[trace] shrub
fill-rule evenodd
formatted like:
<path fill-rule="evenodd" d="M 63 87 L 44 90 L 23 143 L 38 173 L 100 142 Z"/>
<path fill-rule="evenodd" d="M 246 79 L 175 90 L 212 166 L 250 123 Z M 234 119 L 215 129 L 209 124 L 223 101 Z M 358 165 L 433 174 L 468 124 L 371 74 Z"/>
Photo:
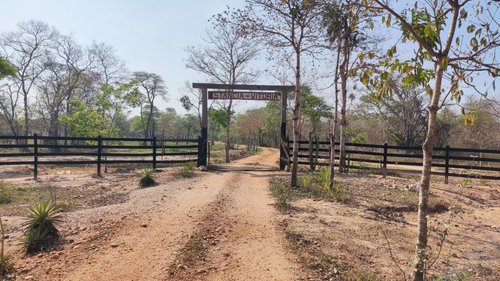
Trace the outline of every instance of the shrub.
<path fill-rule="evenodd" d="M 154 170 L 149 168 L 145 168 L 141 170 L 140 171 L 140 186 L 143 187 L 147 187 L 152 186 L 157 183 L 156 182 L 154 179 Z"/>
<path fill-rule="evenodd" d="M 276 205 L 277 209 L 283 212 L 289 210 L 291 207 L 288 202 L 290 196 L 289 191 L 287 186 L 287 182 L 282 181 L 278 180 L 272 180 L 270 184 L 272 195 L 277 199 L 277 203 Z"/>
<path fill-rule="evenodd" d="M 179 172 L 179 176 L 183 178 L 190 178 L 194 176 L 195 174 L 195 170 L 196 164 L 193 162 L 189 162 L 182 166 Z"/>
<path fill-rule="evenodd" d="M 330 186 L 330 171 L 328 168 L 324 168 L 319 171 L 320 182 L 321 186 L 324 190 L 328 190 Z"/>
<path fill-rule="evenodd" d="M 299 178 L 299 186 L 307 189 L 312 187 L 312 180 L 310 176 L 305 175 L 300 177 Z"/>
<path fill-rule="evenodd" d="M 351 198 L 345 191 L 342 185 L 342 183 L 337 181 L 334 185 L 332 190 L 331 191 L 333 195 L 333 196 L 337 201 L 345 203 L 351 200 Z"/>
<path fill-rule="evenodd" d="M 59 232 L 55 225 L 60 221 L 60 209 L 53 202 L 50 201 L 46 202 L 41 202 L 29 208 L 28 219 L 25 225 L 24 234 L 24 246 L 27 252 L 30 253 L 37 251 L 42 250 L 52 242 L 59 238 Z"/>

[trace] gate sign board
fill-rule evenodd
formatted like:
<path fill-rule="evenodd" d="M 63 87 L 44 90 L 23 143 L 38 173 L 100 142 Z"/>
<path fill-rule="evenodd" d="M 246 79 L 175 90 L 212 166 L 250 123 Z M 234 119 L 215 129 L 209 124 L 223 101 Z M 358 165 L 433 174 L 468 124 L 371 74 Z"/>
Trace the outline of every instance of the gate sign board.
<path fill-rule="evenodd" d="M 222 99 L 245 100 L 256 100 L 273 101 L 277 101 L 281 100 L 281 94 L 276 92 L 246 92 L 238 91 L 234 92 L 220 91 L 209 91 L 208 94 L 208 99 Z"/>

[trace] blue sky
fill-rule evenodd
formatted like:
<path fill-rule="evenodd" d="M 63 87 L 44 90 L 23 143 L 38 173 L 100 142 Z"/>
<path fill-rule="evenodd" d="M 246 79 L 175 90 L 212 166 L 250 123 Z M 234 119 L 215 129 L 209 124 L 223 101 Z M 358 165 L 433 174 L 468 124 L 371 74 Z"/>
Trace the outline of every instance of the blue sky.
<path fill-rule="evenodd" d="M 167 0 L 71 0 L 0 0 L 1 13 L 0 22 L 0 32 L 16 30 L 17 23 L 32 20 L 40 20 L 54 27 L 63 33 L 67 34 L 72 33 L 75 39 L 83 45 L 88 45 L 94 40 L 98 42 L 103 42 L 114 47 L 118 56 L 125 61 L 130 71 L 145 71 L 158 73 L 164 78 L 169 90 L 168 101 L 159 104 L 159 108 L 174 107 L 181 113 L 179 89 L 183 87 L 185 80 L 202 82 L 202 77 L 196 73 L 185 68 L 183 60 L 186 56 L 184 48 L 189 45 L 202 44 L 202 37 L 209 25 L 207 21 L 213 14 L 223 11 L 226 6 L 237 7 L 243 6 L 243 0 L 183 0 L 179 1 Z"/>
<path fill-rule="evenodd" d="M 159 103 L 158 108 L 174 107 L 179 113 L 185 113 L 178 101 L 181 95 L 179 90 L 184 86 L 184 82 L 188 80 L 192 82 L 204 82 L 203 77 L 194 71 L 185 68 L 184 61 L 186 54 L 184 50 L 186 46 L 203 44 L 202 38 L 209 27 L 208 19 L 214 14 L 222 11 L 228 6 L 236 8 L 243 6 L 244 0 L 184 0 L 178 1 L 166 0 L 24 0 L 0 0 L 0 5 L 2 12 L 0 19 L 0 32 L 15 30 L 18 23 L 31 20 L 39 20 L 45 22 L 66 34 L 72 33 L 75 39 L 83 45 L 88 45 L 94 40 L 98 42 L 103 42 L 114 47 L 118 56 L 124 61 L 130 71 L 143 71 L 159 73 L 165 80 L 169 90 L 168 101 Z M 241 112 L 250 107 L 264 105 L 261 103 L 249 103 L 240 105 L 237 111 Z M 329 100 L 331 91 L 327 89 L 319 92 Z M 261 76 L 262 83 L 278 83 Z M 484 76 L 475 81 L 490 81 L 489 76 Z M 263 68 L 262 60 L 256 63 L 256 68 Z M 384 29 L 380 32 L 388 32 Z M 500 96 L 497 91 L 496 97 Z M 470 92 L 465 88 L 466 93 Z"/>

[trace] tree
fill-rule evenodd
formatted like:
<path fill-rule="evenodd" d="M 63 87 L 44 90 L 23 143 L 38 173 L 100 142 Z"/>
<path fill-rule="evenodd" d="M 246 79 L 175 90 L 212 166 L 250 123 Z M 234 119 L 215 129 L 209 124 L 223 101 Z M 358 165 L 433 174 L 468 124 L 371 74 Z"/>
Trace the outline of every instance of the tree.
<path fill-rule="evenodd" d="M 64 135 L 68 135 L 68 126 L 66 123 L 62 128 L 60 122 L 60 116 L 64 114 L 71 114 L 71 100 L 75 99 L 84 102 L 91 100 L 93 96 L 98 90 L 95 83 L 94 74 L 92 71 L 94 61 L 87 51 L 70 36 L 62 35 L 53 36 L 49 49 L 44 54 L 44 61 L 45 71 L 40 75 L 36 84 L 38 92 L 37 106 L 39 114 L 46 124 L 46 127 L 50 136 L 58 136 L 61 134 L 60 130 L 63 129 Z"/>
<path fill-rule="evenodd" d="M 16 74 L 16 68 L 5 59 L 1 57 L 0 58 L 0 80 L 6 77 L 13 76 Z"/>
<path fill-rule="evenodd" d="M 461 129 L 460 131 L 461 135 L 462 145 L 475 148 L 484 149 L 496 149 L 500 147 L 499 143 L 500 141 L 500 118 L 497 118 L 494 113 L 496 104 L 493 102 L 485 99 L 479 100 L 470 99 L 463 105 L 471 110 L 470 114 L 459 118 L 459 122 Z"/>
<path fill-rule="evenodd" d="M 301 75 L 302 67 L 301 60 L 304 55 L 313 55 L 315 51 L 323 42 L 322 38 L 323 32 L 321 28 L 321 5 L 315 1 L 287 0 L 288 1 L 266 0 L 246 0 L 246 9 L 237 11 L 228 19 L 227 15 L 219 15 L 223 20 L 227 20 L 239 25 L 242 32 L 254 39 L 262 42 L 270 47 L 270 51 L 285 52 L 293 57 L 294 62 L 295 82 L 295 92 L 293 114 L 293 161 L 291 177 L 291 187 L 295 188 L 297 184 L 298 160 L 298 152 L 300 137 L 301 93 Z"/>
<path fill-rule="evenodd" d="M 500 73 L 500 66 L 495 55 L 496 49 L 500 44 L 499 22 L 495 15 L 494 9 L 498 9 L 497 3 L 489 2 L 490 8 L 484 9 L 483 5 L 485 1 L 478 1 L 475 7 L 470 0 L 442 0 L 418 2 L 408 8 L 401 8 L 405 5 L 393 5 L 384 0 L 366 1 L 368 10 L 377 10 L 384 13 L 382 20 L 387 26 L 400 28 L 402 32 L 401 41 L 414 45 L 412 52 L 407 52 L 415 55 L 411 58 L 401 60 L 394 57 L 397 50 L 396 44 L 388 50 L 386 56 L 381 62 L 382 70 L 366 70 L 361 80 L 378 90 L 380 96 L 391 94 L 391 89 L 386 82 L 390 78 L 389 71 L 396 71 L 401 73 L 403 81 L 406 85 L 419 85 L 425 88 L 430 96 L 430 102 L 428 108 L 428 121 L 426 137 L 422 147 L 423 153 L 423 167 L 420 182 L 418 213 L 418 230 L 416 246 L 416 258 L 414 270 L 414 280 L 423 281 L 428 264 L 428 231 L 427 218 L 433 149 L 438 135 L 437 128 L 437 113 L 444 100 L 450 96 L 459 102 L 463 92 L 460 88 L 460 84 L 467 84 L 479 92 L 486 93 L 473 84 L 473 73 L 484 72 L 489 73 L 493 78 L 493 88 L 495 79 Z M 450 77 L 449 83 L 443 83 L 444 77 Z M 474 12 L 473 16 L 469 16 L 469 12 Z"/>
<path fill-rule="evenodd" d="M 61 121 L 68 126 L 69 132 L 72 136 L 91 137 L 103 136 L 110 137 L 117 137 L 120 135 L 117 123 L 123 112 L 129 107 L 138 106 L 140 94 L 135 86 L 134 82 L 120 84 L 117 88 L 107 85 L 103 86 L 99 94 L 98 93 L 92 103 L 87 104 L 76 98 L 70 100 L 71 112 L 60 117 Z"/>
<path fill-rule="evenodd" d="M 392 95 L 378 99 L 369 94 L 361 98 L 362 103 L 372 112 L 380 116 L 388 128 L 389 136 L 397 145 L 406 146 L 416 146 L 421 144 L 425 138 L 425 134 L 427 117 L 425 103 L 424 91 L 413 88 L 404 87 L 398 80 L 389 82 L 392 88 Z"/>
<path fill-rule="evenodd" d="M 322 118 L 328 118 L 332 115 L 330 113 L 332 109 L 331 107 L 327 105 L 323 98 L 314 95 L 311 91 L 309 87 L 303 85 L 302 89 L 303 93 L 303 100 L 302 113 L 307 117 L 311 124 L 311 132 L 310 132 L 313 137 L 317 137 L 317 131 L 320 124 Z"/>
<path fill-rule="evenodd" d="M 134 80 L 114 86 L 106 84 L 101 87 L 100 91 L 96 96 L 94 100 L 94 106 L 104 119 L 108 120 L 108 129 L 104 131 L 104 135 L 110 137 L 116 136 L 115 132 L 117 131 L 116 124 L 123 113 L 127 109 L 139 106 L 140 102 L 141 94 L 137 88 Z"/>
<path fill-rule="evenodd" d="M 347 139 L 347 99 L 348 79 L 356 75 L 357 70 L 363 67 L 359 60 L 359 56 L 355 57 L 354 52 L 369 44 L 374 45 L 377 41 L 366 34 L 367 26 L 373 26 L 373 15 L 369 13 L 365 13 L 364 9 L 360 8 L 357 0 L 344 0 L 330 3 L 326 6 L 323 18 L 323 25 L 327 30 L 327 34 L 328 38 L 332 44 L 336 45 L 336 50 L 337 60 L 335 68 L 334 84 L 335 90 L 335 103 L 338 104 L 337 90 L 339 79 L 341 84 L 340 127 L 340 137 L 339 141 L 340 145 L 339 165 L 340 171 L 344 171 L 346 163 L 346 150 L 345 146 Z M 370 59 L 375 57 L 375 52 L 368 53 Z M 336 126 L 336 120 L 333 125 Z"/>
<path fill-rule="evenodd" d="M 45 54 L 56 35 L 56 31 L 43 22 L 35 21 L 31 21 L 18 24 L 18 30 L 3 34 L 0 38 L 0 43 L 4 54 L 17 69 L 16 74 L 9 82 L 7 87 L 4 88 L 11 101 L 21 98 L 23 103 L 24 123 L 23 134 L 28 135 L 30 131 L 30 112 L 29 99 L 33 92 L 32 90 L 40 75 L 46 70 L 45 59 Z M 14 117 L 14 112 L 11 112 Z"/>
<path fill-rule="evenodd" d="M 167 138 L 170 136 L 171 137 L 178 133 L 175 129 L 175 125 L 178 120 L 178 117 L 176 111 L 172 108 L 172 110 L 168 109 L 164 112 L 160 114 L 160 116 L 158 120 L 157 131 L 157 136 L 163 139 Z M 176 138 L 179 135 L 175 135 Z"/>
<path fill-rule="evenodd" d="M 159 97 L 164 98 L 166 97 L 167 91 L 164 81 L 159 74 L 144 72 L 136 72 L 132 75 L 139 87 L 144 91 L 143 93 L 145 100 L 145 106 L 141 106 L 141 120 L 145 120 L 142 118 L 143 114 L 147 114 L 146 121 L 145 125 L 143 126 L 144 130 L 144 138 L 151 138 L 155 136 L 155 123 L 154 112 L 155 108 L 154 104 L 155 100 Z"/>
<path fill-rule="evenodd" d="M 184 93 L 182 97 L 178 100 L 182 103 L 183 108 L 187 111 L 191 111 L 195 112 L 198 117 L 198 120 L 201 128 L 202 125 L 202 119 L 201 115 L 202 105 L 202 95 L 201 91 L 200 91 L 193 89 L 191 84 L 188 80 L 185 83 L 184 90 L 183 88 Z"/>
<path fill-rule="evenodd" d="M 279 147 L 280 143 L 280 135 L 281 113 L 281 106 L 279 102 L 273 101 L 269 101 L 266 105 L 264 109 L 264 115 L 265 117 L 262 132 L 265 137 L 264 145 L 275 147 Z"/>
<path fill-rule="evenodd" d="M 189 47 L 186 49 L 188 56 L 186 63 L 186 67 L 204 74 L 210 79 L 219 83 L 233 85 L 240 83 L 248 83 L 255 80 L 256 74 L 249 69 L 249 64 L 257 55 L 258 51 L 255 43 L 242 36 L 235 27 L 222 20 L 216 18 L 212 26 L 212 30 L 207 31 L 205 42 L 207 46 L 197 47 Z M 228 101 L 221 104 L 226 116 L 224 127 L 226 131 L 225 143 L 225 162 L 229 163 L 230 136 L 231 120 L 234 105 L 232 98 Z M 183 97 L 186 103 L 189 101 Z"/>
<path fill-rule="evenodd" d="M 77 99 L 70 100 L 70 105 L 73 109 L 71 114 L 66 114 L 61 116 L 60 119 L 63 123 L 67 125 L 69 133 L 74 136 L 94 137 L 95 138 L 101 135 L 110 136 L 116 136 L 116 131 L 114 127 L 110 126 L 109 122 L 95 107 L 84 105 L 86 104 Z"/>
<path fill-rule="evenodd" d="M 247 146 L 247 150 L 257 151 L 257 147 L 260 143 L 262 132 L 262 128 L 265 121 L 265 117 L 264 108 L 257 109 L 253 109 L 249 110 L 243 114 L 237 115 L 236 126 L 240 135 L 240 137 Z"/>
<path fill-rule="evenodd" d="M 5 121 L 9 126 L 12 133 L 16 136 L 18 130 L 16 122 L 16 110 L 17 100 L 12 97 L 2 86 L 0 89 L 0 108 L 2 111 L 2 116 Z M 0 82 L 4 78 L 11 77 L 16 75 L 16 68 L 12 65 L 6 60 L 0 57 Z"/>

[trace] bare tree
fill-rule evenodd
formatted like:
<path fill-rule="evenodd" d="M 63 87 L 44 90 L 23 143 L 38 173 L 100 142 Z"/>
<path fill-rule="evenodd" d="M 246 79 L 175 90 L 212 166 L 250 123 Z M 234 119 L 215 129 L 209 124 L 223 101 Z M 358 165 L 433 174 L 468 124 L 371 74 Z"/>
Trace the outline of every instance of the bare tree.
<path fill-rule="evenodd" d="M 185 81 L 185 83 L 184 87 L 181 91 L 183 92 L 183 96 L 179 99 L 183 106 L 185 110 L 190 111 L 194 111 L 198 118 L 199 123 L 201 128 L 202 124 L 202 115 L 201 117 L 202 111 L 201 113 L 202 107 L 202 95 L 201 91 L 195 90 L 197 89 L 192 88 L 192 84 L 188 81 Z"/>
<path fill-rule="evenodd" d="M 155 100 L 160 97 L 161 98 L 166 98 L 167 90 L 163 78 L 159 75 L 155 73 L 141 72 L 134 72 L 133 77 L 136 81 L 140 89 L 144 91 L 143 93 L 145 98 L 146 106 L 141 106 L 141 122 L 144 122 L 143 113 L 143 109 L 147 110 L 146 124 L 143 124 L 144 136 L 146 138 L 151 138 L 155 136 L 155 120 L 154 116 L 155 106 Z"/>
<path fill-rule="evenodd" d="M 205 41 L 206 45 L 198 47 L 189 47 L 186 49 L 188 56 L 186 63 L 186 67 L 204 74 L 210 79 L 219 83 L 233 85 L 240 83 L 248 83 L 254 81 L 256 77 L 256 73 L 249 68 L 249 62 L 253 60 L 258 54 L 258 50 L 255 43 L 245 38 L 235 27 L 217 16 L 211 30 L 207 31 Z M 221 104 L 226 116 L 225 133 L 225 162 L 229 163 L 230 136 L 231 120 L 234 104 L 231 98 L 228 102 L 222 102 Z"/>
<path fill-rule="evenodd" d="M 24 118 L 23 134 L 27 136 L 30 131 L 30 97 L 33 97 L 33 90 L 39 77 L 46 69 L 44 62 L 44 56 L 47 51 L 48 45 L 53 39 L 56 34 L 55 30 L 43 22 L 35 21 L 26 22 L 18 24 L 18 30 L 0 35 L 0 44 L 3 55 L 17 68 L 17 72 L 3 88 L 4 101 L 2 104 L 2 108 L 5 113 L 10 116 L 8 122 L 11 127 L 16 119 L 17 101 L 21 100 L 23 108 Z M 8 107 L 6 104 L 6 100 L 10 101 Z M 17 132 L 12 131 L 16 135 Z"/>
<path fill-rule="evenodd" d="M 421 144 L 425 137 L 427 116 L 426 105 L 426 97 L 423 89 L 418 89 L 410 87 L 404 87 L 399 79 L 396 77 L 392 80 L 387 82 L 393 88 L 392 95 L 379 99 L 375 99 L 369 94 L 361 98 L 362 104 L 368 110 L 375 114 L 380 116 L 380 118 L 385 121 L 389 133 L 389 137 L 398 145 L 405 146 L 416 146 Z"/>
<path fill-rule="evenodd" d="M 92 96 L 97 90 L 94 83 L 95 79 L 93 71 L 94 61 L 90 53 L 83 49 L 71 36 L 59 35 L 54 37 L 50 43 L 50 47 L 45 54 L 44 62 L 45 70 L 39 78 L 37 85 L 39 90 L 38 101 L 38 107 L 40 115 L 48 125 L 49 135 L 54 136 L 60 135 L 60 122 L 59 118 L 61 114 L 71 114 L 70 100 L 75 97 L 83 100 Z M 64 126 L 64 135 L 68 134 L 67 126 Z"/>
<path fill-rule="evenodd" d="M 312 1 L 290 0 L 286 1 L 276 0 L 246 0 L 247 5 L 244 10 L 235 11 L 231 18 L 228 13 L 219 16 L 225 20 L 228 20 L 240 26 L 241 32 L 250 36 L 254 39 L 262 42 L 270 47 L 269 51 L 285 52 L 293 56 L 295 77 L 295 93 L 293 113 L 293 161 L 291 177 L 291 185 L 294 189 L 297 185 L 298 159 L 298 152 L 300 137 L 301 95 L 301 72 L 302 68 L 301 59 L 306 55 L 314 55 L 316 48 L 323 43 L 323 32 L 321 28 L 321 5 L 316 1 Z M 271 52 L 270 57 L 275 57 Z"/>
<path fill-rule="evenodd" d="M 92 59 L 94 66 L 93 70 L 98 74 L 100 79 L 99 84 L 104 85 L 115 86 L 123 80 L 125 80 L 125 75 L 127 72 L 124 62 L 118 58 L 113 47 L 104 43 L 99 43 L 93 42 L 89 50 L 89 55 Z"/>

